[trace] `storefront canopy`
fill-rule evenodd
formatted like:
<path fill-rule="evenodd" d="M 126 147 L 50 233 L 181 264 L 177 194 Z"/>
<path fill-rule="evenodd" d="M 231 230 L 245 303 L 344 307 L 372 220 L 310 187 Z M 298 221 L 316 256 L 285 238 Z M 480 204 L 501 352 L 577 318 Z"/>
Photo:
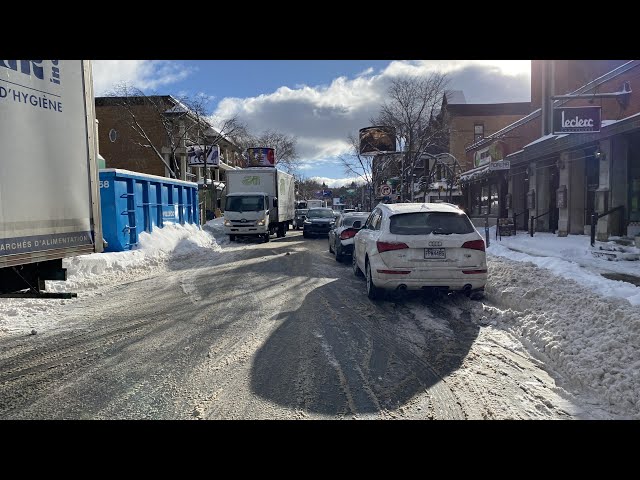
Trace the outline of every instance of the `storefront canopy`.
<path fill-rule="evenodd" d="M 475 181 L 489 176 L 492 172 L 489 168 L 489 164 L 486 164 L 467 171 L 463 173 L 460 177 L 460 184 L 467 184 L 473 181 Z"/>

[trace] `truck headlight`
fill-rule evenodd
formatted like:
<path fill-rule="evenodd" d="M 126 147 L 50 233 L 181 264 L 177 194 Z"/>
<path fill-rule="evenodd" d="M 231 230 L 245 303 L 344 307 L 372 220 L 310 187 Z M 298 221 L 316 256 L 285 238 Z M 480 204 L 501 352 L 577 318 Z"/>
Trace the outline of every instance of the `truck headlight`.
<path fill-rule="evenodd" d="M 258 226 L 264 226 L 265 224 L 265 219 L 260 219 L 262 220 L 258 220 L 257 223 Z"/>
<path fill-rule="evenodd" d="M 225 219 L 224 222 L 224 226 L 232 226 L 232 224 L 230 220 Z"/>

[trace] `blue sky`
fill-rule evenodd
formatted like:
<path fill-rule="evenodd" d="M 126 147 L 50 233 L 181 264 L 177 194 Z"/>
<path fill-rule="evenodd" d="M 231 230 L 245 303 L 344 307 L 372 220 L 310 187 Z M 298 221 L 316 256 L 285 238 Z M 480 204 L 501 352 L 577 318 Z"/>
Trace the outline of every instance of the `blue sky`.
<path fill-rule="evenodd" d="M 209 107 L 216 119 L 236 115 L 247 124 L 252 132 L 257 133 L 270 128 L 296 137 L 298 153 L 302 161 L 299 173 L 308 178 L 315 177 L 333 187 L 352 181 L 336 157 L 348 153 L 347 136 L 369 125 L 369 118 L 376 115 L 384 99 L 384 93 L 391 79 L 403 75 L 416 76 L 435 71 L 446 73 L 449 79 L 449 88 L 463 91 L 468 103 L 490 103 L 530 101 L 530 61 L 526 60 L 234 60 L 97 60 L 93 62 L 95 96 L 105 95 L 116 83 L 125 81 L 138 87 L 148 94 L 198 95 L 203 94 L 210 98 Z"/>

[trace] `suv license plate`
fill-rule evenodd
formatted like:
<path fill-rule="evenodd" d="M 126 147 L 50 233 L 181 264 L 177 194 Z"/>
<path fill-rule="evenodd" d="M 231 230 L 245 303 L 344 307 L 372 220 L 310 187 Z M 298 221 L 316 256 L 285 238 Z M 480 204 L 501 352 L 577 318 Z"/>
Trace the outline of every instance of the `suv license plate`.
<path fill-rule="evenodd" d="M 446 257 L 445 249 L 443 248 L 425 248 L 424 251 L 424 258 L 427 259 L 445 259 Z"/>

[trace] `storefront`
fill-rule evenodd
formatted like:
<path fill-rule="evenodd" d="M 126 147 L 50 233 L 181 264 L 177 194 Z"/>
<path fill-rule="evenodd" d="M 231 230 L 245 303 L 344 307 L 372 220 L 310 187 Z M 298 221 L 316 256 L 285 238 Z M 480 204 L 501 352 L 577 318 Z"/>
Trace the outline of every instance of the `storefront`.
<path fill-rule="evenodd" d="M 485 148 L 474 153 L 474 164 L 476 168 L 463 173 L 460 178 L 460 182 L 462 189 L 465 209 L 475 225 L 485 225 L 487 218 L 490 225 L 495 225 L 498 218 L 506 217 L 508 212 L 507 196 L 508 190 L 508 174 L 510 165 L 509 161 L 505 160 L 506 148 L 503 142 L 498 141 Z"/>

